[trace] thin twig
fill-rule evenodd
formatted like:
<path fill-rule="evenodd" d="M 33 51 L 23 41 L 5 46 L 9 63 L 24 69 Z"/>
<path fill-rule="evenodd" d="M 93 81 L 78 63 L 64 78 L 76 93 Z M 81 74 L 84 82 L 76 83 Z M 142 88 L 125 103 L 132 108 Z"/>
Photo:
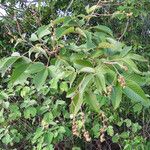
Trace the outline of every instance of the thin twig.
<path fill-rule="evenodd" d="M 71 1 L 68 6 L 65 12 L 65 14 L 66 16 L 68 11 L 72 5 L 74 0 L 71 0 Z"/>
<path fill-rule="evenodd" d="M 119 42 L 121 39 L 122 39 L 126 32 L 129 25 L 129 19 L 128 17 L 127 22 L 125 28 L 122 34 L 118 39 Z"/>

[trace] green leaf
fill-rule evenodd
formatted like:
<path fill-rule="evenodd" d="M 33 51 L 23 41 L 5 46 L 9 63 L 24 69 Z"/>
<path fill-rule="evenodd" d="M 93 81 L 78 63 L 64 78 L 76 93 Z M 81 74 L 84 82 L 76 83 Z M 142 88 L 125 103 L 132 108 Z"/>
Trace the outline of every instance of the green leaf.
<path fill-rule="evenodd" d="M 108 126 L 107 130 L 107 134 L 112 137 L 114 134 L 113 126 Z"/>
<path fill-rule="evenodd" d="M 119 107 L 119 106 L 122 99 L 122 89 L 120 85 L 115 85 L 117 86 L 113 87 L 113 90 L 111 96 L 112 104 L 115 110 L 116 109 Z"/>
<path fill-rule="evenodd" d="M 77 89 L 74 87 L 73 87 L 69 89 L 66 96 L 68 98 L 74 97 L 75 93 L 76 95 Z"/>
<path fill-rule="evenodd" d="M 132 124 L 131 120 L 129 119 L 125 119 L 124 122 L 125 122 L 127 127 L 129 128 Z"/>
<path fill-rule="evenodd" d="M 61 82 L 60 85 L 60 89 L 62 92 L 66 91 L 67 93 L 68 89 L 68 84 L 65 82 Z"/>
<path fill-rule="evenodd" d="M 34 62 L 32 63 L 31 63 L 27 69 L 25 71 L 26 74 L 34 74 L 38 72 L 39 72 L 45 68 L 44 64 L 40 62 Z"/>
<path fill-rule="evenodd" d="M 61 38 L 61 37 L 70 33 L 74 33 L 75 32 L 74 27 L 71 27 L 66 29 L 64 28 L 60 28 L 56 29 L 56 35 L 57 39 Z"/>
<path fill-rule="evenodd" d="M 9 57 L 5 59 L 4 60 L 1 65 L 0 68 L 0 72 L 2 73 L 2 77 L 8 69 L 9 68 L 21 57 L 15 56 L 11 56 L 13 57 Z"/>
<path fill-rule="evenodd" d="M 83 67 L 83 68 L 79 70 L 79 74 L 80 72 L 89 73 L 95 73 L 95 69 L 90 67 Z"/>
<path fill-rule="evenodd" d="M 44 132 L 43 133 L 43 128 L 42 127 L 38 127 L 36 130 L 36 131 L 32 140 L 33 145 L 36 141 L 37 142 L 38 139 L 42 136 Z"/>
<path fill-rule="evenodd" d="M 40 39 L 44 37 L 45 36 L 50 34 L 49 27 L 50 26 L 42 26 L 36 31 L 38 32 L 36 32 L 38 36 Z"/>
<path fill-rule="evenodd" d="M 141 88 L 136 82 L 129 80 L 126 81 L 127 86 L 123 89 L 123 93 L 129 98 L 137 102 L 141 102 L 144 106 L 149 106 L 150 104 L 150 102 L 147 98 L 144 92 Z"/>
<path fill-rule="evenodd" d="M 148 62 L 148 60 L 146 60 L 143 56 L 136 54 L 131 53 L 126 56 L 129 57 L 131 59 L 142 62 Z"/>
<path fill-rule="evenodd" d="M 129 132 L 122 132 L 120 135 L 120 137 L 125 139 L 128 138 L 129 138 Z"/>
<path fill-rule="evenodd" d="M 125 57 L 122 59 L 126 65 L 127 64 L 135 73 L 140 74 L 141 73 L 138 68 L 136 64 L 129 58 L 128 57 L 127 55 L 126 57 Z"/>
<path fill-rule="evenodd" d="M 77 59 L 73 62 L 76 64 L 81 65 L 79 66 L 89 67 L 93 67 L 92 63 L 90 61 L 81 59 Z"/>
<path fill-rule="evenodd" d="M 122 58 L 123 57 L 124 57 L 132 50 L 132 46 L 125 46 L 122 50 L 120 54 Z"/>
<path fill-rule="evenodd" d="M 33 82 L 36 88 L 39 90 L 41 89 L 47 78 L 48 74 L 48 69 L 46 68 L 42 70 L 36 74 L 33 78 Z"/>
<path fill-rule="evenodd" d="M 73 97 L 70 107 L 70 112 L 75 115 L 76 115 L 78 111 L 79 111 L 82 105 L 83 101 L 83 95 L 79 93 Z"/>
<path fill-rule="evenodd" d="M 83 44 L 83 45 L 86 49 L 86 51 L 96 48 L 96 46 L 92 40 L 92 33 L 86 30 L 85 29 L 86 38 L 87 36 L 86 40 L 86 44 Z M 82 49 L 83 49 L 83 48 L 82 47 Z"/>
<path fill-rule="evenodd" d="M 135 104 L 133 108 L 134 112 L 136 112 L 140 113 L 142 110 L 143 106 L 139 103 L 137 104 Z"/>
<path fill-rule="evenodd" d="M 97 5 L 93 5 L 93 6 L 89 8 L 89 6 L 86 7 L 86 11 L 88 15 L 89 14 L 93 12 L 97 9 L 101 7 L 102 6 Z"/>
<path fill-rule="evenodd" d="M 110 43 L 106 42 L 101 42 L 100 44 L 99 42 L 98 48 L 114 48 L 114 45 Z"/>
<path fill-rule="evenodd" d="M 0 91 L 0 100 L 4 100 L 5 98 L 7 100 L 9 97 L 9 95 L 3 91 Z"/>
<path fill-rule="evenodd" d="M 54 137 L 54 134 L 51 132 L 47 132 L 45 135 L 45 139 L 48 144 L 51 144 Z"/>
<path fill-rule="evenodd" d="M 37 35 L 34 33 L 32 33 L 30 39 L 29 40 L 34 42 L 35 41 L 39 40 L 38 39 Z"/>
<path fill-rule="evenodd" d="M 92 75 L 88 74 L 90 75 L 85 76 L 79 84 L 78 89 L 79 87 L 79 91 L 77 91 L 77 93 L 72 99 L 71 106 L 70 104 L 70 109 L 71 113 L 76 114 L 78 112 L 82 105 L 83 101 L 83 93 L 85 92 L 86 88 L 89 84 L 93 77 L 93 75 Z M 73 93 L 76 91 L 74 91 L 72 94 L 72 95 L 76 93 Z"/>
<path fill-rule="evenodd" d="M 27 107 L 29 108 L 25 109 L 24 114 L 24 116 L 26 119 L 30 119 L 31 117 L 35 117 L 35 116 L 37 112 L 36 108 L 32 107 Z"/>
<path fill-rule="evenodd" d="M 58 83 L 59 79 L 57 78 L 53 78 L 52 80 L 51 78 L 50 84 L 50 88 L 57 90 L 58 88 Z"/>
<path fill-rule="evenodd" d="M 103 25 L 99 25 L 92 28 L 96 29 L 98 31 L 106 33 L 111 36 L 113 36 L 113 33 L 111 29 Z"/>
<path fill-rule="evenodd" d="M 52 22 L 54 25 L 64 22 L 64 21 L 66 17 L 60 17 L 56 19 Z"/>
<path fill-rule="evenodd" d="M 86 39 L 86 34 L 85 33 L 81 28 L 77 27 L 75 30 L 75 32 L 85 37 Z"/>
<path fill-rule="evenodd" d="M 98 51 L 94 51 L 91 56 L 93 58 L 97 58 L 103 55 L 104 53 L 104 51 L 100 50 L 96 50 Z"/>
<path fill-rule="evenodd" d="M 24 63 L 26 64 L 22 64 L 17 67 L 13 70 L 12 77 L 11 75 L 10 82 L 11 84 L 15 84 L 20 78 L 24 76 L 24 74 L 25 70 L 29 67 L 30 63 Z"/>
<path fill-rule="evenodd" d="M 85 101 L 88 105 L 89 104 L 90 107 L 94 110 L 99 113 L 100 111 L 100 106 L 98 102 L 95 94 L 94 94 L 90 91 L 89 91 L 85 93 Z"/>
<path fill-rule="evenodd" d="M 101 93 L 102 90 L 106 92 L 106 83 L 105 83 L 105 76 L 102 73 L 99 72 L 99 73 L 97 73 L 95 77 L 97 82 L 96 83 L 97 88 L 99 91 Z M 101 89 L 103 89 L 101 90 Z"/>
<path fill-rule="evenodd" d="M 7 145 L 8 144 L 13 140 L 9 134 L 8 133 L 2 138 L 2 142 Z"/>
<path fill-rule="evenodd" d="M 43 121 L 48 124 L 54 119 L 52 118 L 54 118 L 52 113 L 50 112 L 48 112 L 44 114 Z"/>
<path fill-rule="evenodd" d="M 86 88 L 89 84 L 91 80 L 92 82 L 93 76 L 94 75 L 90 74 L 86 76 L 85 76 L 79 85 L 79 91 L 82 95 L 86 89 Z"/>

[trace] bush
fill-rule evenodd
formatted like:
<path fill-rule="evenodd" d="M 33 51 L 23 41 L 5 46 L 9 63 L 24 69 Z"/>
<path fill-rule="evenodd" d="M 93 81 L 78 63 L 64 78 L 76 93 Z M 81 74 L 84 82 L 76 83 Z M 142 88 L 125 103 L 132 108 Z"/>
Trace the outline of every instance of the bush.
<path fill-rule="evenodd" d="M 63 143 L 63 147 L 86 149 L 85 143 L 88 145 L 95 140 L 99 141 L 99 145 L 103 147 L 102 143 L 107 142 L 113 144 L 118 142 L 117 146 L 126 149 L 135 149 L 139 148 L 143 149 L 148 135 L 144 135 L 146 130 L 140 117 L 146 113 L 150 113 L 148 109 L 150 104 L 148 97 L 144 92 L 141 87 L 147 83 L 145 75 L 138 68 L 138 62 L 143 63 L 148 62 L 145 58 L 133 52 L 133 48 L 115 39 L 111 29 L 103 25 L 94 25 L 89 21 L 93 18 L 90 14 L 94 12 L 97 7 L 96 5 L 90 8 L 86 7 L 87 15 L 66 16 L 53 19 L 49 24 L 40 26 L 36 31 L 29 34 L 22 34 L 17 40 L 15 47 L 19 46 L 23 50 L 17 50 L 7 57 L 3 57 L 0 61 L 1 83 L 0 104 L 1 102 L 0 121 L 1 127 L 0 131 L 1 143 L 1 147 L 5 149 L 11 149 L 16 148 L 45 150 L 57 148 Z M 147 116 L 144 121 L 149 119 Z M 71 143 L 74 139 L 75 144 Z"/>

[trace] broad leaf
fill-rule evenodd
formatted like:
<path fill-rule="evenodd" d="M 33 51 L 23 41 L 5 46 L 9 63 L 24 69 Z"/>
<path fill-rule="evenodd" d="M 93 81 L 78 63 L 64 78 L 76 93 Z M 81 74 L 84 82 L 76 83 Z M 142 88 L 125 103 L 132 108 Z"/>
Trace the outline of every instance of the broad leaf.
<path fill-rule="evenodd" d="M 101 94 L 101 89 L 106 92 L 106 88 L 105 77 L 102 73 L 98 72 L 100 73 L 97 73 L 95 79 L 96 77 L 96 84 L 97 88 L 100 92 Z"/>
<path fill-rule="evenodd" d="M 91 92 L 89 91 L 85 93 L 85 101 L 88 105 L 89 104 L 90 107 L 94 110 L 99 113 L 100 111 L 100 106 L 97 100 L 96 95 L 95 95 Z"/>
<path fill-rule="evenodd" d="M 44 64 L 40 62 L 35 62 L 31 63 L 27 69 L 26 68 L 25 73 L 30 74 L 34 74 L 38 72 L 39 72 L 45 68 Z"/>
<path fill-rule="evenodd" d="M 36 32 L 38 36 L 40 39 L 44 37 L 45 36 L 50 34 L 49 27 L 50 26 L 42 26 L 36 31 L 38 32 Z"/>
<path fill-rule="evenodd" d="M 34 33 L 32 34 L 31 35 L 31 36 L 29 40 L 34 42 L 35 41 L 39 40 L 38 39 L 37 35 Z"/>
<path fill-rule="evenodd" d="M 127 85 L 123 90 L 123 93 L 129 98 L 137 102 L 141 102 L 144 106 L 149 106 L 150 104 L 150 102 L 147 98 L 144 92 L 141 88 L 136 82 L 129 80 L 126 81 Z"/>
<path fill-rule="evenodd" d="M 74 27 L 71 27 L 67 29 L 63 28 L 58 28 L 56 31 L 56 35 L 57 39 L 61 38 L 61 37 L 70 33 L 74 33 Z"/>
<path fill-rule="evenodd" d="M 85 89 L 88 85 L 90 82 L 91 80 L 92 82 L 93 76 L 94 75 L 90 74 L 86 76 L 85 76 L 81 82 L 79 86 L 79 91 L 82 95 L 84 93 Z"/>
<path fill-rule="evenodd" d="M 4 75 L 7 70 L 8 69 L 21 57 L 15 56 L 11 56 L 13 57 L 9 57 L 5 59 L 2 63 L 0 67 L 0 72 L 2 73 L 2 77 Z"/>
<path fill-rule="evenodd" d="M 79 111 L 82 105 L 83 101 L 83 95 L 79 93 L 73 97 L 70 107 L 70 112 L 75 115 L 76 115 L 78 111 Z"/>
<path fill-rule="evenodd" d="M 16 83 L 18 79 L 19 81 L 21 77 L 24 77 L 24 73 L 27 68 L 29 67 L 30 63 L 25 63 L 20 65 L 14 69 L 12 75 L 10 79 L 10 83 L 15 84 L 15 81 Z"/>
<path fill-rule="evenodd" d="M 122 99 L 122 89 L 120 85 L 115 85 L 117 86 L 113 87 L 113 90 L 111 96 L 112 106 L 113 104 L 114 109 L 118 108 Z"/>
<path fill-rule="evenodd" d="M 90 61 L 81 59 L 77 59 L 73 62 L 76 64 L 81 65 L 79 66 L 89 67 L 93 67 L 92 63 Z"/>
<path fill-rule="evenodd" d="M 138 68 L 136 64 L 129 58 L 127 57 L 125 57 L 121 59 L 125 62 L 123 63 L 126 63 L 135 73 L 140 74 L 141 73 Z"/>
<path fill-rule="evenodd" d="M 98 31 L 100 31 L 106 33 L 111 36 L 113 36 L 113 33 L 111 29 L 107 27 L 102 25 L 97 25 L 99 26 L 92 27 Z"/>
<path fill-rule="evenodd" d="M 142 56 L 137 54 L 133 54 L 131 53 L 127 55 L 127 57 L 134 60 L 143 62 L 147 62 L 147 60 Z"/>
<path fill-rule="evenodd" d="M 46 68 L 42 70 L 36 74 L 33 78 L 33 82 L 36 88 L 39 90 L 41 89 L 47 78 L 48 74 L 48 68 Z"/>
<path fill-rule="evenodd" d="M 79 74 L 80 72 L 89 73 L 95 73 L 95 69 L 90 67 L 83 67 L 83 68 L 79 70 Z"/>

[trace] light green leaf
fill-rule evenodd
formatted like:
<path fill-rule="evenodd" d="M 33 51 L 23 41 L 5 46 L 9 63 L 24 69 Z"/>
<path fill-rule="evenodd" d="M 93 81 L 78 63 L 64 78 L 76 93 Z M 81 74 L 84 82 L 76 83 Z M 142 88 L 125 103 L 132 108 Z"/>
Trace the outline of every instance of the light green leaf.
<path fill-rule="evenodd" d="M 81 28 L 77 27 L 75 30 L 75 32 L 85 37 L 86 39 L 86 34 L 85 33 Z"/>
<path fill-rule="evenodd" d="M 45 137 L 46 142 L 50 144 L 51 144 L 54 136 L 55 135 L 51 132 L 46 132 Z M 47 150 L 49 150 L 48 148 Z"/>
<path fill-rule="evenodd" d="M 120 85 L 115 85 L 117 86 L 113 87 L 113 90 L 111 96 L 112 104 L 115 110 L 116 109 L 119 107 L 119 106 L 122 99 L 122 89 Z"/>
<path fill-rule="evenodd" d="M 83 94 L 87 86 L 89 85 L 90 81 L 92 81 L 93 77 L 93 76 L 94 75 L 90 74 L 86 76 L 85 76 L 81 82 L 79 86 L 79 91 L 82 95 Z"/>
<path fill-rule="evenodd" d="M 90 61 L 81 59 L 76 59 L 74 62 L 75 64 L 86 67 L 93 67 L 92 63 Z"/>
<path fill-rule="evenodd" d="M 55 25 L 60 23 L 64 22 L 65 18 L 66 17 L 60 17 L 56 19 L 51 23 Z"/>
<path fill-rule="evenodd" d="M 35 41 L 39 40 L 38 39 L 37 35 L 34 33 L 32 33 L 30 39 L 29 40 L 34 42 Z"/>
<path fill-rule="evenodd" d="M 42 127 L 38 127 L 36 130 L 36 131 L 32 140 L 33 145 L 36 141 L 37 142 L 38 139 L 42 136 L 44 132 L 43 133 L 43 128 Z"/>
<path fill-rule="evenodd" d="M 45 36 L 50 34 L 49 27 L 50 26 L 42 26 L 36 31 L 38 32 L 36 32 L 38 36 L 40 39 L 44 37 Z"/>
<path fill-rule="evenodd" d="M 99 113 L 100 111 L 100 106 L 97 100 L 96 95 L 95 95 L 90 91 L 89 91 L 85 93 L 85 101 L 88 105 L 89 104 L 90 107 L 94 110 Z"/>
<path fill-rule="evenodd" d="M 82 105 L 83 101 L 83 95 L 79 93 L 73 97 L 70 107 L 70 111 L 72 115 L 73 113 L 75 116 L 80 109 Z"/>
<path fill-rule="evenodd" d="M 132 46 L 125 46 L 122 50 L 120 55 L 122 56 L 120 57 L 124 57 L 132 50 Z"/>
<path fill-rule="evenodd" d="M 42 86 L 45 82 L 47 78 L 48 74 L 48 69 L 46 68 L 42 70 L 36 74 L 33 78 L 33 82 L 36 88 L 39 90 L 43 87 Z"/>
<path fill-rule="evenodd" d="M 90 67 L 85 67 L 79 70 L 79 74 L 80 72 L 89 73 L 95 73 L 95 69 Z"/>
<path fill-rule="evenodd" d="M 25 71 L 26 74 L 34 74 L 38 72 L 39 72 L 45 68 L 44 64 L 40 62 L 32 62 L 29 66 Z"/>
<path fill-rule="evenodd" d="M 106 88 L 105 77 L 102 73 L 98 72 L 100 73 L 97 73 L 95 77 L 97 82 L 96 83 L 97 88 L 101 94 L 101 89 L 106 92 Z"/>
<path fill-rule="evenodd" d="M 101 7 L 102 6 L 97 5 L 93 5 L 93 6 L 89 8 L 89 4 L 87 7 L 86 5 L 86 10 L 87 14 L 89 14 L 93 12 L 97 9 Z"/>
<path fill-rule="evenodd" d="M 43 121 L 48 124 L 52 121 L 53 121 L 53 117 L 54 118 L 52 113 L 50 112 L 48 112 L 44 114 Z"/>
<path fill-rule="evenodd" d="M 25 109 L 24 114 L 24 116 L 26 119 L 30 119 L 31 117 L 35 117 L 35 116 L 37 112 L 36 108 L 32 107 L 27 107 L 29 108 Z"/>
<path fill-rule="evenodd" d="M 97 25 L 99 26 L 95 26 L 94 29 L 97 29 L 95 30 L 100 31 L 106 33 L 111 36 L 113 36 L 113 33 L 111 29 L 106 26 L 102 25 Z"/>
<path fill-rule="evenodd" d="M 149 62 L 142 56 L 137 54 L 133 54 L 131 53 L 126 56 L 129 57 L 131 59 L 138 61 L 145 62 Z"/>
<path fill-rule="evenodd" d="M 108 126 L 107 130 L 107 134 L 112 137 L 114 134 L 113 126 Z"/>
<path fill-rule="evenodd" d="M 9 68 L 21 57 L 17 56 L 11 56 L 13 57 L 9 57 L 5 59 L 4 60 L 1 65 L 0 68 L 0 72 L 2 73 L 2 77 L 8 69 Z"/>
<path fill-rule="evenodd" d="M 74 27 L 71 27 L 66 29 L 64 28 L 60 28 L 56 29 L 56 35 L 57 39 L 61 38 L 61 37 L 70 33 L 74 33 L 75 32 Z"/>
<path fill-rule="evenodd" d="M 8 133 L 2 138 L 2 142 L 7 145 L 8 144 L 14 139 L 12 138 L 11 137 Z"/>
<path fill-rule="evenodd" d="M 68 89 L 68 84 L 65 82 L 61 82 L 60 85 L 60 89 L 62 92 L 66 91 L 67 93 Z"/>
<path fill-rule="evenodd" d="M 127 64 L 135 73 L 140 74 L 141 74 L 141 73 L 138 68 L 136 64 L 129 58 L 128 57 L 128 56 L 125 57 L 121 59 L 125 62 L 123 63 Z"/>
<path fill-rule="evenodd" d="M 129 98 L 137 102 L 141 102 L 144 106 L 149 106 L 150 104 L 150 102 L 146 96 L 144 92 L 141 88 L 136 82 L 129 80 L 126 81 L 127 86 L 123 89 L 123 93 Z"/>

